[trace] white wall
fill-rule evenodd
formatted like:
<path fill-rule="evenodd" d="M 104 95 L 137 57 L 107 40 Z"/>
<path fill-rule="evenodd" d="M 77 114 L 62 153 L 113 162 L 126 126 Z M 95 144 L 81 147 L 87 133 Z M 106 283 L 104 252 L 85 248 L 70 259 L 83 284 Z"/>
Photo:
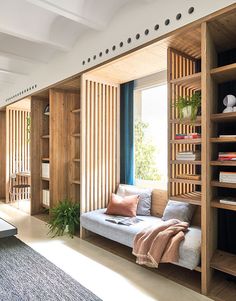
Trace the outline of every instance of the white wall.
<path fill-rule="evenodd" d="M 19 82 L 14 86 L 6 91 L 0 91 L 0 107 L 13 102 L 30 94 L 62 80 L 79 73 L 93 66 L 134 48 L 185 25 L 236 2 L 231 0 L 151 0 L 141 1 L 137 0 L 131 5 L 127 6 L 120 11 L 112 21 L 105 31 L 89 33 L 80 38 L 74 48 L 68 53 L 61 54 L 56 57 L 48 64 L 43 66 L 31 74 L 26 80 Z M 188 14 L 188 9 L 193 6 L 195 9 L 193 14 Z M 182 18 L 178 22 L 176 19 L 177 13 L 182 13 Z M 158 23 L 160 26 L 159 30 L 155 32 L 154 27 Z M 166 19 L 170 19 L 170 24 L 167 26 L 164 24 Z M 141 36 L 139 40 L 134 39 L 138 32 Z M 130 36 L 133 42 L 128 45 L 127 40 Z M 146 37 L 144 31 L 149 28 L 149 33 Z M 119 44 L 123 40 L 124 46 L 120 49 Z M 117 45 L 115 52 L 111 49 L 113 45 Z M 27 88 L 34 86 L 34 89 L 27 92 Z M 104 54 L 107 47 L 109 50 L 109 54 Z M 102 58 L 98 57 L 101 50 L 103 54 Z M 93 60 L 93 55 L 97 55 L 97 60 Z M 25 91 L 22 95 L 18 95 L 20 91 Z M 91 58 L 91 62 L 87 63 L 88 58 Z M 82 64 L 83 60 L 86 61 L 85 65 Z"/>

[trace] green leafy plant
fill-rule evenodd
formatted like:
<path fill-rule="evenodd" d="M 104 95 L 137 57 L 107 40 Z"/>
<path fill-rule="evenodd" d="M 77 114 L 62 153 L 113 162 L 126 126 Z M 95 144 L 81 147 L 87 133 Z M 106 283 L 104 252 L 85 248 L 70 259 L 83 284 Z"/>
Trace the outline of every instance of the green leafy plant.
<path fill-rule="evenodd" d="M 182 120 L 184 115 L 183 112 L 186 107 L 191 107 L 191 121 L 195 121 L 197 116 L 198 109 L 201 105 L 201 93 L 199 92 L 195 92 L 192 96 L 188 96 L 184 97 L 182 96 L 178 98 L 174 105 L 174 106 L 178 108 L 178 111 L 180 120 Z"/>
<path fill-rule="evenodd" d="M 161 177 L 156 166 L 155 158 L 155 154 L 157 151 L 155 145 L 153 145 L 152 141 L 148 140 L 145 136 L 145 130 L 149 127 L 148 123 L 145 123 L 137 120 L 135 123 L 135 177 L 136 179 L 153 181 L 160 181 Z"/>
<path fill-rule="evenodd" d="M 72 239 L 79 225 L 80 221 L 80 204 L 78 203 L 72 203 L 71 201 L 67 200 L 62 200 L 64 201 L 60 201 L 57 207 L 50 209 L 50 218 L 48 226 L 49 228 L 49 233 L 47 234 L 52 234 L 54 238 L 56 236 L 61 236 L 65 233 L 67 233 Z"/>

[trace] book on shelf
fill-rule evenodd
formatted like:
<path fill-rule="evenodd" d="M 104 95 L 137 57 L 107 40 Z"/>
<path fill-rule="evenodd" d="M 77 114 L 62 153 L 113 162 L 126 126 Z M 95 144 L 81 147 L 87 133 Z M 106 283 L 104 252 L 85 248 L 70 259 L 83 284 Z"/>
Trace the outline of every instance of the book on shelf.
<path fill-rule="evenodd" d="M 232 161 L 236 160 L 236 152 L 219 152 L 218 156 L 218 160 L 221 161 Z"/>
<path fill-rule="evenodd" d="M 134 225 L 144 220 L 141 219 L 136 217 L 132 217 L 116 216 L 110 216 L 104 220 L 106 220 L 106 221 L 117 224 L 122 225 L 129 226 Z"/>
<path fill-rule="evenodd" d="M 222 198 L 218 201 L 223 204 L 234 205 L 236 206 L 236 198 L 232 197 L 226 197 Z"/>
<path fill-rule="evenodd" d="M 236 135 L 219 135 L 219 138 L 236 138 Z"/>
<path fill-rule="evenodd" d="M 195 152 L 191 151 L 188 151 L 184 152 L 178 152 L 176 155 L 176 160 L 181 160 L 192 161 L 199 160 L 200 158 L 200 152 L 198 151 Z"/>
<path fill-rule="evenodd" d="M 191 174 L 181 174 L 177 176 L 178 179 L 193 180 L 201 180 L 201 175 Z"/>
<path fill-rule="evenodd" d="M 219 180 L 220 182 L 229 183 L 236 183 L 236 172 L 220 172 L 219 176 Z"/>
<path fill-rule="evenodd" d="M 196 139 L 201 138 L 201 135 L 198 133 L 190 133 L 188 134 L 176 134 L 175 137 L 176 140 L 187 139 Z"/>

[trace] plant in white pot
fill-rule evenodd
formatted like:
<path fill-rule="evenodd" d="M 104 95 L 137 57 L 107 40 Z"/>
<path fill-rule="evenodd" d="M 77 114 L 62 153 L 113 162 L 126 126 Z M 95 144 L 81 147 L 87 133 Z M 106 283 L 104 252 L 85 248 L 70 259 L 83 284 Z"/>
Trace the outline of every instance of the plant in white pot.
<path fill-rule="evenodd" d="M 53 234 L 53 237 L 57 236 L 61 236 L 64 234 L 68 234 L 72 239 L 78 227 L 80 222 L 80 204 L 78 203 L 74 203 L 68 200 L 63 200 L 65 201 L 60 201 L 58 205 L 54 208 L 50 209 L 50 219 L 48 225 L 49 229 L 49 233 Z"/>
<path fill-rule="evenodd" d="M 197 116 L 198 110 L 201 105 L 201 93 L 199 92 L 195 92 L 192 96 L 188 96 L 184 97 L 183 96 L 179 97 L 177 101 L 175 102 L 174 106 L 177 107 L 179 115 L 180 120 L 184 119 L 188 119 L 192 121 L 195 121 Z"/>

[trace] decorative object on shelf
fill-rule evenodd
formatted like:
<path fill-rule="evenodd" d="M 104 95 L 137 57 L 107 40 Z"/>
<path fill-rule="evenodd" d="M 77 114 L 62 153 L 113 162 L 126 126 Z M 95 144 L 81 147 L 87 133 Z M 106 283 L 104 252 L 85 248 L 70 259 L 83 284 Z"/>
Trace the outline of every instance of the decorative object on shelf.
<path fill-rule="evenodd" d="M 50 113 L 50 108 L 49 104 L 45 107 L 44 112 L 44 114 L 47 115 L 51 114 Z"/>
<path fill-rule="evenodd" d="M 60 201 L 57 207 L 50 209 L 50 216 L 49 225 L 48 223 L 49 230 L 48 234 L 52 234 L 54 238 L 56 236 L 61 236 L 66 233 L 67 234 L 68 234 L 72 239 L 75 234 L 76 231 L 79 226 L 80 222 L 80 204 L 78 203 L 74 203 L 69 200 L 62 200 L 64 201 Z"/>
<path fill-rule="evenodd" d="M 49 179 L 50 177 L 50 163 L 42 163 L 42 177 L 45 178 Z"/>
<path fill-rule="evenodd" d="M 50 207 L 50 193 L 48 189 L 43 189 L 42 194 L 43 192 L 43 195 L 42 202 L 44 206 Z"/>
<path fill-rule="evenodd" d="M 234 112 L 236 111 L 236 106 L 235 108 L 236 102 L 236 97 L 233 95 L 228 95 L 223 99 L 223 103 L 226 107 L 223 111 L 223 113 Z"/>
<path fill-rule="evenodd" d="M 201 105 L 201 93 L 199 92 L 195 92 L 192 96 L 188 96 L 182 97 L 184 96 L 179 97 L 177 101 L 175 102 L 174 106 L 178 108 L 178 111 L 180 120 L 185 119 L 190 119 L 191 121 L 195 121 L 197 117 L 198 110 Z"/>

